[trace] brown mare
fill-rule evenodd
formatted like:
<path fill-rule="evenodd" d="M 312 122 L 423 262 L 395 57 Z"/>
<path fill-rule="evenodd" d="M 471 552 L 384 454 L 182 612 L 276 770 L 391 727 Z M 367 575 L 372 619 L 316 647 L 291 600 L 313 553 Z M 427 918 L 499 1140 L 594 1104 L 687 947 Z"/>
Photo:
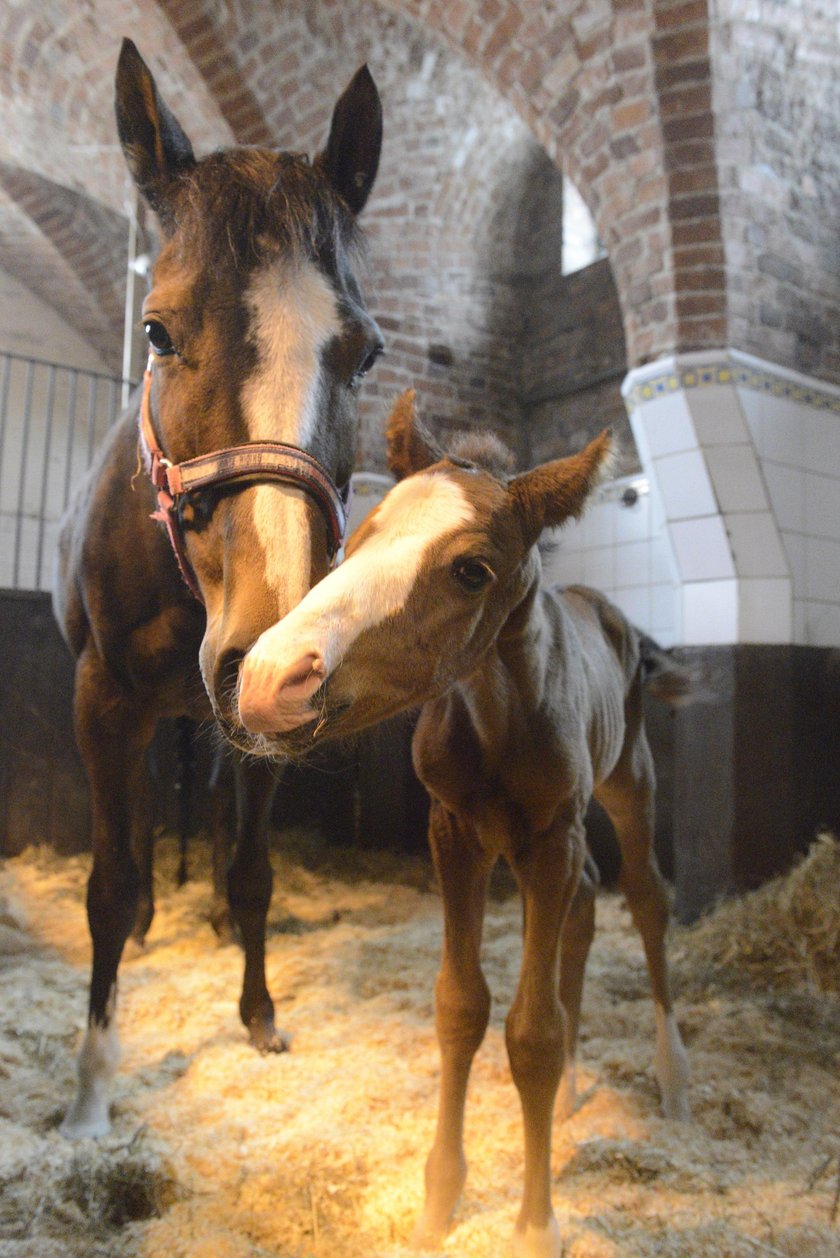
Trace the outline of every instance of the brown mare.
<path fill-rule="evenodd" d="M 241 668 L 239 707 L 254 752 L 294 754 L 314 740 L 348 735 L 403 709 L 423 704 L 413 743 L 414 765 L 433 798 L 429 835 L 445 908 L 445 941 L 436 991 L 436 1020 L 442 1067 L 437 1133 L 426 1166 L 426 1204 L 414 1240 L 423 1248 L 444 1235 L 466 1177 L 462 1135 L 468 1074 L 489 1020 L 490 996 L 479 962 L 488 876 L 500 855 L 510 862 L 524 901 L 524 945 L 518 989 L 506 1021 L 507 1050 L 524 1115 L 526 1182 L 514 1239 L 519 1255 L 558 1258 L 562 1245 L 550 1198 L 550 1138 L 556 1092 L 564 1115 L 574 1104 L 574 1062 L 585 964 L 594 929 L 594 886 L 585 857 L 584 813 L 593 793 L 612 819 L 622 852 L 621 884 L 645 946 L 656 1013 L 655 1070 L 666 1116 L 687 1118 L 687 1059 L 670 1001 L 664 941 L 669 905 L 652 849 L 654 774 L 642 719 L 642 689 L 648 679 L 666 699 L 679 697 L 688 679 L 602 595 L 579 586 L 554 593 L 542 587 L 537 541 L 542 531 L 579 514 L 609 455 L 608 433 L 578 454 L 512 477 L 504 473 L 506 450 L 491 438 L 468 439 L 444 458 L 414 418 L 409 394 L 397 406 L 388 427 L 390 466 L 400 482 L 349 540 L 345 562 L 256 643 Z"/>
<path fill-rule="evenodd" d="M 93 955 L 87 1034 L 79 1058 L 79 1090 L 61 1129 L 69 1136 L 101 1135 L 108 1130 L 107 1085 L 118 1055 L 114 1013 L 119 960 L 141 904 L 141 936 L 151 917 L 151 869 L 139 871 L 132 852 L 148 850 L 147 831 L 155 811 L 145 772 L 145 753 L 159 717 L 184 715 L 205 722 L 214 717 L 226 733 L 237 725 L 232 680 L 248 647 L 326 573 L 342 528 L 342 492 L 350 478 L 356 444 L 358 384 L 383 347 L 380 332 L 367 312 L 356 276 L 361 240 L 356 221 L 375 179 L 381 144 L 381 101 L 367 68 L 360 69 L 335 107 L 325 150 L 314 159 L 264 148 L 233 148 L 198 159 L 132 42 L 125 40 L 115 79 L 119 138 L 135 182 L 160 221 L 162 246 L 142 315 L 151 350 L 144 398 L 117 425 L 63 523 L 54 603 L 57 617 L 76 659 L 75 726 L 92 793 L 93 865 L 86 896 Z M 265 982 L 264 933 L 272 886 L 266 830 L 276 779 L 268 761 L 238 767 L 237 846 L 226 881 L 230 907 L 246 952 L 240 1013 L 256 1048 L 277 1051 L 286 1047 Z M 149 519 L 156 502 L 171 526 L 196 598 L 183 582 L 165 530 Z M 139 466 L 138 415 L 145 412 L 144 454 L 160 493 Z M 177 472 L 188 493 L 171 481 Z"/>

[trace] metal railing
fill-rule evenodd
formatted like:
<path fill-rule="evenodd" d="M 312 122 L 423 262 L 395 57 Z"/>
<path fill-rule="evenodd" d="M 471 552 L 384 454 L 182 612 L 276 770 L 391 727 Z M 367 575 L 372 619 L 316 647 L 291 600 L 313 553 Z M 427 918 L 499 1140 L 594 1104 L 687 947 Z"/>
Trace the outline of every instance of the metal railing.
<path fill-rule="evenodd" d="M 0 354 L 0 587 L 25 590 L 50 589 L 58 524 L 75 486 L 93 459 L 96 450 L 120 413 L 122 379 L 5 352 Z"/>

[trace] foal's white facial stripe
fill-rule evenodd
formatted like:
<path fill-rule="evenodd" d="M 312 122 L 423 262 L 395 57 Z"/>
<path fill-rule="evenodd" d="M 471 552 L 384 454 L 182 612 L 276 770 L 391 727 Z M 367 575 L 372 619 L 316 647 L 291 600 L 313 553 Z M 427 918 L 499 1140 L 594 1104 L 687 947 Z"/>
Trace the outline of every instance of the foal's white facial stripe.
<path fill-rule="evenodd" d="M 276 263 L 255 274 L 245 299 L 251 315 L 251 334 L 258 348 L 258 364 L 243 390 L 243 408 L 250 440 L 278 441 L 308 449 L 315 428 L 321 371 L 320 356 L 323 347 L 340 331 L 341 324 L 336 296 L 325 276 L 309 261 Z M 265 554 L 265 577 L 272 590 L 286 589 L 291 596 L 300 597 L 309 587 L 309 552 L 289 543 L 295 537 L 306 538 L 305 507 L 297 496 L 271 485 L 259 485 L 254 492 L 254 525 Z"/>
<path fill-rule="evenodd" d="M 415 475 L 392 489 L 378 509 L 375 529 L 358 549 L 331 574 L 312 589 L 303 601 L 276 625 L 263 633 L 250 653 L 256 659 L 268 659 L 280 666 L 302 645 L 321 653 L 328 673 L 336 667 L 345 651 L 365 629 L 375 626 L 404 607 L 422 568 L 429 548 L 446 535 L 470 524 L 476 516 L 472 505 L 460 487 L 441 474 Z"/>

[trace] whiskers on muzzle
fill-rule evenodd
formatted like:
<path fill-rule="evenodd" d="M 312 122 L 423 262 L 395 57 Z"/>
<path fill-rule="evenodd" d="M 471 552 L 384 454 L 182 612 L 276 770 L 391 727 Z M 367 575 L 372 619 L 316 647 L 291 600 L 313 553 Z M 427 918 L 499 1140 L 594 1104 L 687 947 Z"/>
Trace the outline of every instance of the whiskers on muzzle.
<path fill-rule="evenodd" d="M 218 725 L 225 739 L 241 752 L 250 757 L 302 761 L 318 743 L 323 742 L 328 732 L 332 737 L 333 727 L 343 713 L 350 707 L 350 703 L 331 699 L 329 692 L 329 684 L 325 681 L 310 698 L 311 720 L 289 731 L 279 732 L 251 733 L 240 723 L 217 714 Z M 238 714 L 238 684 L 227 697 L 231 702 L 228 711 Z"/>

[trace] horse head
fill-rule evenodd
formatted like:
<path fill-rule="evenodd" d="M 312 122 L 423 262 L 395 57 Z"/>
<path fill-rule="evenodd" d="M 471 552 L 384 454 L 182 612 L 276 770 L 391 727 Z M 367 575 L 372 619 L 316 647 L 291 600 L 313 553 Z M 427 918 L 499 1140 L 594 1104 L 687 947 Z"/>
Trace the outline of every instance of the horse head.
<path fill-rule="evenodd" d="M 444 454 L 416 419 L 411 395 L 403 395 L 388 425 L 389 463 L 398 483 L 351 536 L 343 564 L 315 587 L 283 620 L 263 633 L 245 659 L 240 673 L 239 714 L 255 754 L 300 755 L 314 740 L 351 736 L 375 723 L 444 694 L 454 683 L 470 676 L 500 637 L 518 632 L 527 617 L 539 584 L 540 564 L 535 544 L 543 531 L 580 514 L 609 461 L 612 435 L 606 430 L 580 453 L 510 476 L 507 449 L 490 434 L 469 435 Z"/>
<path fill-rule="evenodd" d="M 378 167 L 382 127 L 379 95 L 366 66 L 360 69 L 336 104 L 325 149 L 314 158 L 262 148 L 230 148 L 197 160 L 187 135 L 161 97 L 151 73 L 131 41 L 124 40 L 116 75 L 116 111 L 120 141 L 135 184 L 160 222 L 161 246 L 142 313 L 150 349 L 144 421 L 165 469 L 220 452 L 244 453 L 246 475 L 206 481 L 176 496 L 170 512 L 182 540 L 183 560 L 208 615 L 199 660 L 205 685 L 222 728 L 236 741 L 238 720 L 232 700 L 240 661 L 262 632 L 285 615 L 328 570 L 331 546 L 329 513 L 305 474 L 290 484 L 287 477 L 247 470 L 255 448 L 292 447 L 292 456 L 339 492 L 348 485 L 355 454 L 358 386 L 382 349 L 382 335 L 365 307 L 357 276 L 361 244 L 356 218 L 367 201 Z"/>

